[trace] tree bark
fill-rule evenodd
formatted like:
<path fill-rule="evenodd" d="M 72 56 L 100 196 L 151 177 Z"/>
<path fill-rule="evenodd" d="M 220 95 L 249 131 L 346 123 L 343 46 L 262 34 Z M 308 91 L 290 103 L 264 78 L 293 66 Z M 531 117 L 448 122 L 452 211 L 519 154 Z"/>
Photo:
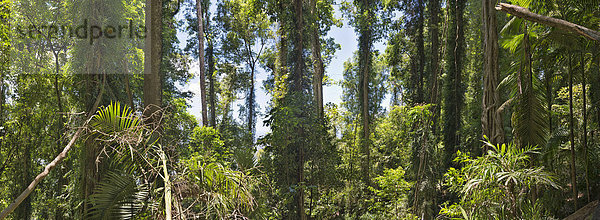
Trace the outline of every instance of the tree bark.
<path fill-rule="evenodd" d="M 495 0 L 482 0 L 483 33 L 484 49 L 484 76 L 483 95 L 482 108 L 483 112 L 482 117 L 482 125 L 483 135 L 487 136 L 492 144 L 497 144 L 504 143 L 504 134 L 502 122 L 502 114 L 498 110 L 501 104 L 498 91 L 497 92 L 499 74 L 498 59 L 498 43 L 497 22 L 495 10 L 494 11 Z"/>
<path fill-rule="evenodd" d="M 202 0 L 196 0 L 197 17 L 198 25 L 198 53 L 199 63 L 200 91 L 202 107 L 201 106 L 202 112 L 202 126 L 208 126 L 207 108 L 206 95 L 205 69 L 204 54 L 204 38 L 203 23 Z"/>
<path fill-rule="evenodd" d="M 161 36 L 162 30 L 162 0 L 147 0 L 146 5 L 146 24 L 149 24 L 149 33 L 145 39 L 145 43 L 144 60 L 145 58 L 144 69 L 143 96 L 144 102 L 144 116 L 151 124 L 157 116 L 155 114 L 160 108 L 162 104 L 162 90 L 160 68 L 161 58 L 162 40 Z"/>
<path fill-rule="evenodd" d="M 496 9 L 516 16 L 527 20 L 553 27 L 561 29 L 565 31 L 569 31 L 582 36 L 588 39 L 600 42 L 600 32 L 560 19 L 555 18 L 537 14 L 530 11 L 526 8 L 521 7 L 514 5 L 503 3 L 499 3 Z"/>

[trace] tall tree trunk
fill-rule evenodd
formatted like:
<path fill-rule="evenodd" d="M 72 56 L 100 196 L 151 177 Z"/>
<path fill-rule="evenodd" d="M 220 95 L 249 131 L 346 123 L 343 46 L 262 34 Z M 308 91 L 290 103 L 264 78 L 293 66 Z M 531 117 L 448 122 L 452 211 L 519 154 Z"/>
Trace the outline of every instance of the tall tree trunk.
<path fill-rule="evenodd" d="M 429 0 L 430 23 L 429 28 L 430 35 L 431 41 L 431 60 L 430 64 L 431 78 L 431 88 L 430 103 L 435 105 L 432 110 L 433 114 L 433 128 L 432 132 L 435 136 L 437 132 L 437 121 L 439 114 L 440 104 L 438 95 L 439 93 L 439 88 L 440 64 L 439 55 L 440 51 L 439 38 L 439 25 L 440 4 L 439 0 Z"/>
<path fill-rule="evenodd" d="M 287 5 L 283 2 L 286 0 L 278 0 L 278 24 L 279 22 L 278 31 L 279 38 L 278 47 L 278 54 L 275 73 L 275 77 L 276 85 L 284 85 L 283 81 L 284 77 L 287 73 L 288 46 L 288 42 L 287 35 L 285 28 L 286 24 L 285 25 L 286 20 L 284 14 L 285 16 L 285 12 Z M 281 87 L 276 90 L 283 90 Z"/>
<path fill-rule="evenodd" d="M 425 14 L 424 7 L 424 0 L 417 0 L 417 11 L 418 15 L 417 20 L 417 33 L 416 38 L 417 54 L 418 58 L 417 63 L 418 67 L 417 68 L 418 79 L 417 84 L 417 94 L 416 103 L 422 103 L 424 100 L 423 86 L 424 82 L 425 57 L 424 38 L 424 12 Z"/>
<path fill-rule="evenodd" d="M 494 0 L 482 0 L 482 5 L 483 11 L 482 15 L 483 19 L 483 23 L 484 59 L 484 76 L 483 95 L 482 108 L 483 112 L 482 117 L 482 125 L 483 135 L 487 136 L 493 144 L 497 144 L 504 143 L 504 134 L 502 122 L 502 115 L 498 110 L 501 104 L 498 91 L 497 92 L 499 74 L 498 61 L 498 39 L 496 14 L 494 8 L 496 1 Z"/>
<path fill-rule="evenodd" d="M 302 79 L 304 66 L 304 61 L 303 57 L 304 45 L 303 39 L 304 31 L 303 4 L 303 0 L 293 0 L 296 30 L 295 37 L 295 54 L 296 58 L 295 63 L 295 70 L 292 79 L 293 82 L 292 89 L 295 94 L 300 95 L 303 93 Z M 297 183 L 299 184 L 304 182 L 304 164 L 305 162 L 304 147 L 302 143 L 297 144 L 298 150 L 298 158 Z M 306 220 L 306 214 L 304 208 L 304 190 L 301 186 L 296 194 L 297 212 L 298 219 L 302 220 Z M 298 135 L 303 136 L 305 135 L 302 128 L 298 126 Z"/>
<path fill-rule="evenodd" d="M 586 188 L 587 202 L 590 203 L 590 190 L 588 172 L 588 161 L 587 138 L 587 106 L 586 85 L 585 62 L 584 54 L 581 52 L 581 58 L 580 63 L 582 78 L 582 93 L 583 105 L 582 109 L 583 119 L 583 132 L 582 145 L 584 153 L 584 160 L 585 174 Z"/>
<path fill-rule="evenodd" d="M 208 126 L 207 108 L 206 95 L 206 84 L 204 54 L 204 36 L 203 23 L 202 0 L 196 0 L 197 17 L 198 25 L 198 30 L 197 34 L 198 42 L 198 50 L 199 66 L 200 88 L 202 108 L 202 126 Z"/>
<path fill-rule="evenodd" d="M 144 102 L 144 115 L 149 121 L 151 123 L 155 121 L 157 116 L 155 114 L 159 109 L 162 104 L 162 87 L 160 69 L 161 59 L 162 39 L 161 35 L 162 31 L 162 0 L 147 0 L 146 6 L 146 24 L 150 24 L 149 33 L 145 40 L 145 46 L 144 57 L 145 61 L 144 68 L 143 96 Z"/>
<path fill-rule="evenodd" d="M 461 111 L 464 100 L 463 96 L 464 94 L 461 83 L 463 66 L 462 61 L 464 54 L 464 46 L 465 42 L 463 29 L 464 25 L 463 16 L 465 5 L 465 0 L 450 0 L 448 5 L 449 13 L 451 14 L 450 25 L 447 42 L 449 50 L 448 57 L 448 78 L 446 76 L 444 100 L 444 126 L 445 160 L 446 166 L 452 165 L 452 156 L 456 150 L 456 148 L 460 143 L 458 132 L 461 126 Z"/>
<path fill-rule="evenodd" d="M 251 137 L 251 143 L 254 143 L 255 121 L 255 72 L 255 68 L 254 64 L 251 64 L 250 86 L 247 104 L 248 112 L 248 131 Z"/>
<path fill-rule="evenodd" d="M 310 4 L 311 16 L 313 20 L 312 28 L 311 41 L 311 46 L 314 72 L 313 79 L 313 89 L 316 107 L 318 118 L 321 119 L 323 118 L 323 88 L 322 86 L 324 74 L 324 68 L 323 61 L 321 55 L 320 35 L 319 24 L 319 20 L 316 7 L 316 0 L 310 0 Z"/>
<path fill-rule="evenodd" d="M 65 115 L 63 114 L 62 97 L 62 88 L 60 87 L 59 80 L 60 67 L 59 64 L 58 53 L 54 51 L 55 65 L 55 71 L 54 82 L 55 92 L 57 100 L 57 107 L 58 127 L 56 135 L 56 148 L 57 154 L 60 153 L 62 146 L 64 145 L 61 137 L 65 130 L 64 120 Z M 67 183 L 67 179 L 63 177 L 67 171 L 71 169 L 67 162 L 67 166 L 62 166 L 59 170 L 57 185 L 57 193 L 62 194 L 63 185 L 64 187 Z M 60 206 L 56 206 L 55 215 L 55 219 L 63 219 L 65 210 Z"/>
<path fill-rule="evenodd" d="M 571 185 L 573 196 L 574 210 L 578 210 L 577 199 L 576 173 L 575 158 L 575 149 L 574 130 L 573 107 L 573 94 L 572 90 L 573 82 L 573 72 L 572 67 L 571 56 L 569 53 L 568 58 L 569 80 L 569 120 L 570 136 L 571 160 L 570 162 L 571 168 L 570 172 L 571 176 Z"/>
<path fill-rule="evenodd" d="M 216 65 L 214 57 L 214 38 L 212 35 L 208 40 L 207 56 L 208 58 L 208 68 L 209 90 L 209 101 L 210 109 L 209 113 L 210 117 L 209 122 L 209 126 L 214 127 L 216 126 L 216 102 L 215 79 L 216 81 L 215 72 L 215 65 Z M 208 30 L 210 30 L 210 22 L 209 13 L 206 13 L 206 24 Z"/>
<path fill-rule="evenodd" d="M 370 145 L 369 141 L 370 135 L 369 96 L 369 84 L 372 60 L 371 59 L 372 53 L 371 55 L 372 39 L 371 20 L 374 19 L 372 11 L 372 4 L 371 0 L 359 0 L 359 12 L 361 16 L 359 21 L 359 70 L 358 74 L 360 75 L 359 86 L 360 107 L 362 120 L 363 130 L 361 135 L 362 149 L 365 158 L 362 162 L 362 177 L 366 186 L 370 186 Z"/>

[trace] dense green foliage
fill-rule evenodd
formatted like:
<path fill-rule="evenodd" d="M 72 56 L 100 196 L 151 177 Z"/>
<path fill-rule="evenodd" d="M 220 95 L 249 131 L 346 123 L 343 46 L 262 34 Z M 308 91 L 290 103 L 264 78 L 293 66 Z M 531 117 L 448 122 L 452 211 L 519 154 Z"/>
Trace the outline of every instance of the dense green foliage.
<path fill-rule="evenodd" d="M 341 1 L 325 0 L 132 0 L 101 1 L 89 0 L 0 0 L 0 208 L 13 207 L 7 219 L 441 219 L 553 219 L 566 217 L 600 197 L 600 43 L 577 33 L 501 12 L 484 10 L 494 0 L 404 0 L 390 1 L 368 0 Z M 516 0 L 509 3 L 539 14 L 564 20 L 595 30 L 600 26 L 600 4 L 589 0 Z M 151 3 L 160 4 L 161 44 L 146 43 L 144 23 L 151 19 L 145 8 Z M 351 28 L 356 48 L 337 69 L 339 51 L 348 41 L 335 34 Z M 197 81 L 196 69 L 206 66 L 206 100 L 185 88 Z M 158 75 L 144 74 L 150 52 L 160 45 Z M 160 98 L 157 108 L 144 108 L 152 103 L 143 82 L 160 81 L 155 90 Z M 341 89 L 338 103 L 324 103 L 323 87 Z M 198 121 L 197 105 L 209 110 L 207 120 Z M 490 123 L 498 126 L 494 138 L 484 137 Z M 485 97 L 496 97 L 498 102 L 490 104 Z M 498 121 L 483 116 L 491 112 L 497 117 Z M 32 189 L 22 201 L 15 198 Z"/>

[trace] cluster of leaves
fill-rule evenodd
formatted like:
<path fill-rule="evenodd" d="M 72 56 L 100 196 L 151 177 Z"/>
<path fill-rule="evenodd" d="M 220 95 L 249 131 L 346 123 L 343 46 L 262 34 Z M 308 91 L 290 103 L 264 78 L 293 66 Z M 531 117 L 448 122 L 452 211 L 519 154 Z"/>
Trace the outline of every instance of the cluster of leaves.
<path fill-rule="evenodd" d="M 554 182 L 554 177 L 542 167 L 531 166 L 531 155 L 538 154 L 538 148 L 533 146 L 518 148 L 511 144 L 494 145 L 487 142 L 485 147 L 489 148 L 486 154 L 477 158 L 473 158 L 467 153 L 458 152 L 455 161 L 463 166 L 459 169 L 450 168 L 445 175 L 445 183 L 451 191 L 460 195 L 460 202 L 447 206 L 440 211 L 441 214 L 449 216 L 460 216 L 467 219 L 492 217 L 501 219 L 508 218 L 523 218 L 527 219 L 539 215 L 545 215 L 543 208 L 531 199 L 532 194 L 545 187 L 557 189 L 561 188 Z"/>

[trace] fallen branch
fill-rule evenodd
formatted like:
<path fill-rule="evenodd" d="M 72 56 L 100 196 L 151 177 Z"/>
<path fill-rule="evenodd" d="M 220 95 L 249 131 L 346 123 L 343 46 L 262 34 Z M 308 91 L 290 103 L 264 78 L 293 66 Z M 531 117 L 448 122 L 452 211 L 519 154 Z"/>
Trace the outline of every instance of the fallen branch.
<path fill-rule="evenodd" d="M 101 99 L 104 92 L 104 87 L 106 80 L 106 74 L 104 77 L 100 92 L 96 98 L 94 105 L 88 113 L 87 118 L 88 118 L 85 122 L 75 133 L 69 142 L 65 147 L 61 153 L 50 163 L 44 168 L 44 171 L 37 175 L 33 181 L 29 185 L 15 200 L 13 203 L 12 203 L 0 213 L 0 220 L 4 219 L 20 205 L 31 193 L 35 188 L 49 173 L 52 170 L 65 158 L 67 154 L 78 138 L 79 138 L 89 122 L 92 119 L 95 112 L 99 105 Z"/>
<path fill-rule="evenodd" d="M 578 34 L 592 40 L 600 42 L 600 32 L 560 19 L 555 18 L 537 14 L 530 11 L 526 8 L 514 5 L 504 3 L 500 3 L 496 6 L 496 10 L 505 12 L 524 19 L 534 22 L 557 28 Z"/>
<path fill-rule="evenodd" d="M 15 201 L 6 208 L 0 214 L 0 220 L 6 218 L 11 212 L 15 210 L 22 201 L 33 191 L 37 184 L 39 184 L 49 173 L 53 169 L 65 158 L 68 152 L 72 146 L 79 137 L 83 131 L 84 127 L 80 127 L 76 132 L 70 141 L 63 150 L 52 162 L 47 165 L 42 173 L 38 174 L 35 178 L 23 192 L 17 197 Z"/>

